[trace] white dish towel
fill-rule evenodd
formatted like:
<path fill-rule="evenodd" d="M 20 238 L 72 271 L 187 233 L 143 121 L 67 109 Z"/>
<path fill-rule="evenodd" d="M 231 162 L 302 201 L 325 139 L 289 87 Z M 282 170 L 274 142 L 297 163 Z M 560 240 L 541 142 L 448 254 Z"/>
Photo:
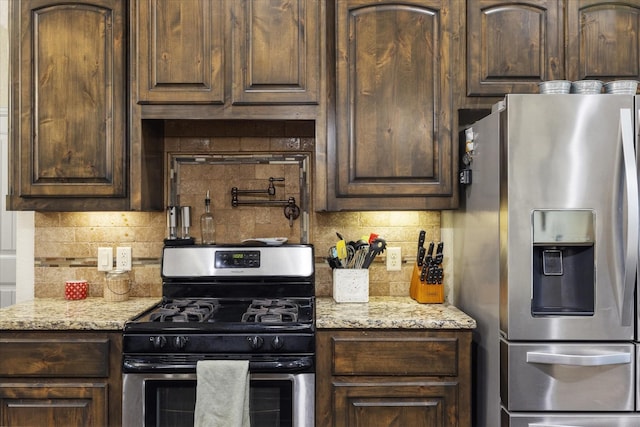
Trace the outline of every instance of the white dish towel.
<path fill-rule="evenodd" d="M 250 427 L 249 402 L 249 361 L 209 360 L 197 362 L 196 372 L 197 376 L 196 401 L 194 421 L 194 427 Z"/>

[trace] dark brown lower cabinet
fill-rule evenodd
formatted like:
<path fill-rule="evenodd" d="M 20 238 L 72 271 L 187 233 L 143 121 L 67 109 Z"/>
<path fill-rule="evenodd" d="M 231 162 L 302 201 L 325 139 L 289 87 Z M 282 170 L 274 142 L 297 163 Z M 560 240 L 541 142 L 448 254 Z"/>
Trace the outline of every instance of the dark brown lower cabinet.
<path fill-rule="evenodd" d="M 387 427 L 393 425 L 418 427 L 471 426 L 471 331 L 431 330 L 319 330 L 317 336 L 316 406 L 316 427 L 346 427 L 350 426 Z"/>
<path fill-rule="evenodd" d="M 0 426 L 117 426 L 121 425 L 122 378 L 121 371 L 122 338 L 120 333 L 103 332 L 64 331 L 40 332 L 0 332 Z"/>

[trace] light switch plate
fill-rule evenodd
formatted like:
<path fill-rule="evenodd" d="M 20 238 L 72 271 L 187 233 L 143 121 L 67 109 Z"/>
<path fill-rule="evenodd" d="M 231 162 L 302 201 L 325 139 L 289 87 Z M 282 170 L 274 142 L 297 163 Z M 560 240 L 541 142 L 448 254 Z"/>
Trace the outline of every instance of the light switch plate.
<path fill-rule="evenodd" d="M 99 247 L 98 250 L 97 263 L 97 267 L 98 271 L 111 271 L 113 268 L 113 251 L 111 247 Z"/>
<path fill-rule="evenodd" d="M 401 254 L 401 247 L 386 247 L 387 254 L 386 263 L 387 271 L 401 271 L 401 265 L 402 261 Z"/>

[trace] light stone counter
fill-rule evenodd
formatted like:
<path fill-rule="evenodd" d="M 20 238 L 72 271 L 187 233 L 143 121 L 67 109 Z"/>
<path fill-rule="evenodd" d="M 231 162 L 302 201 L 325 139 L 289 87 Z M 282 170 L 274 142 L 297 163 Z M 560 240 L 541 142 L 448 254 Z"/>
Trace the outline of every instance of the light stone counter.
<path fill-rule="evenodd" d="M 342 328 L 357 329 L 476 329 L 476 321 L 451 304 L 421 304 L 408 297 L 370 297 L 368 303 L 337 303 L 331 298 L 316 298 L 316 328 L 321 329 L 337 329 Z"/>
<path fill-rule="evenodd" d="M 131 298 L 125 301 L 113 302 L 106 301 L 101 297 L 91 297 L 83 300 L 67 300 L 60 298 L 39 298 L 0 309 L 0 330 L 105 330 L 121 331 L 126 321 L 159 302 L 160 297 L 146 298 Z"/>

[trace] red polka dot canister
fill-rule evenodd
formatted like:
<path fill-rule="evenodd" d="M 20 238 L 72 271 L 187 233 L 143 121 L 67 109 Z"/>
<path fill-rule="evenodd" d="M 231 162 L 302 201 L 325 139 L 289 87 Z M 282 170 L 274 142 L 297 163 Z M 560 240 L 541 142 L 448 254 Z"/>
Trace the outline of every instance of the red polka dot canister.
<path fill-rule="evenodd" d="M 87 298 L 88 290 L 87 280 L 69 280 L 65 282 L 65 299 L 70 300 L 79 300 Z"/>

